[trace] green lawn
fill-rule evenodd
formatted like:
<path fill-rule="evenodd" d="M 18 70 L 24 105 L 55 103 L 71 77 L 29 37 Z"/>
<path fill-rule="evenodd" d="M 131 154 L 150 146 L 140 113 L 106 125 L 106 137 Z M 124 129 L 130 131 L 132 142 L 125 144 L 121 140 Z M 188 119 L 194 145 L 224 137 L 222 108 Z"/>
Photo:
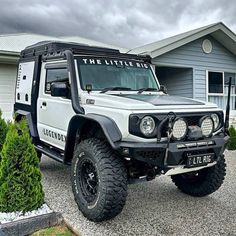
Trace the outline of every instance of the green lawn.
<path fill-rule="evenodd" d="M 45 229 L 38 231 L 31 235 L 34 236 L 75 236 L 75 234 L 74 234 L 65 226 L 56 226 L 54 227 L 53 227 Z"/>

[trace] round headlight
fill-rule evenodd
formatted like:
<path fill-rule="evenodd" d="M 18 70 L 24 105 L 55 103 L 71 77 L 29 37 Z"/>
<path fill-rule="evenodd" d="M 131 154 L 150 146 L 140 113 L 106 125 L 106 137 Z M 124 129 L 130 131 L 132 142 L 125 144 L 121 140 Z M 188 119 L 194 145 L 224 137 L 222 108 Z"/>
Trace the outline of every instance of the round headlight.
<path fill-rule="evenodd" d="M 141 121 L 140 125 L 140 129 L 142 133 L 146 136 L 148 136 L 152 134 L 155 129 L 155 123 L 154 119 L 150 116 L 145 116 Z"/>
<path fill-rule="evenodd" d="M 177 118 L 174 122 L 173 124 L 172 133 L 173 138 L 177 140 L 181 140 L 182 139 L 186 136 L 188 127 L 187 123 L 184 119 L 180 118 Z"/>
<path fill-rule="evenodd" d="M 214 114 L 211 115 L 211 117 L 214 123 L 214 131 L 216 131 L 219 127 L 220 123 L 219 116 L 218 115 L 214 113 Z"/>
<path fill-rule="evenodd" d="M 208 137 L 212 135 L 214 128 L 214 124 L 213 119 L 209 116 L 205 117 L 201 120 L 200 126 L 202 131 L 203 136 Z"/>

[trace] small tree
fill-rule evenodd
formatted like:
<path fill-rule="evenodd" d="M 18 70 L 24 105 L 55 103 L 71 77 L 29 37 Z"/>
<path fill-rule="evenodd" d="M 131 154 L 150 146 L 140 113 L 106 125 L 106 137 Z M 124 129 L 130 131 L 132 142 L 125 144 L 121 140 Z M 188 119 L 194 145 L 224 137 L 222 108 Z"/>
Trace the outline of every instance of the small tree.
<path fill-rule="evenodd" d="M 236 130 L 232 125 L 229 129 L 230 137 L 229 141 L 227 145 L 227 148 L 230 150 L 236 150 Z"/>
<path fill-rule="evenodd" d="M 6 122 L 2 117 L 2 112 L 0 109 L 0 152 L 1 152 L 3 144 L 4 144 L 6 136 L 8 130 L 8 126 Z M 1 157 L 0 159 L 1 161 Z"/>
<path fill-rule="evenodd" d="M 29 211 L 39 208 L 44 202 L 44 194 L 42 189 L 41 180 L 42 176 L 39 167 L 39 161 L 34 147 L 31 141 L 26 120 L 22 120 L 20 123 L 10 124 L 8 133 L 1 153 L 2 159 L 0 166 L 0 212 Z"/>

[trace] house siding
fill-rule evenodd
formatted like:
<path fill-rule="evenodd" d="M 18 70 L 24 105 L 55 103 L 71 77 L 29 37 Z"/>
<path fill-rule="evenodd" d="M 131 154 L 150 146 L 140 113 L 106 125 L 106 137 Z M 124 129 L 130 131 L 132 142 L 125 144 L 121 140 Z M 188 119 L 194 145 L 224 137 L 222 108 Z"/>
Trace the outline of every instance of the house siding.
<path fill-rule="evenodd" d="M 1 109 L 3 113 L 3 117 L 7 119 L 7 120 L 12 118 L 13 113 L 14 95 L 15 88 L 16 72 L 17 69 L 15 65 L 1 64 L 0 65 L 0 109 Z"/>
<path fill-rule="evenodd" d="M 213 38 L 211 36 L 207 36 L 199 39 L 158 57 L 153 59 L 153 63 L 157 65 L 163 66 L 167 66 L 189 68 L 193 68 L 193 77 L 186 77 L 181 83 L 182 87 L 187 89 L 189 85 L 189 81 L 188 80 L 192 81 L 193 94 L 193 98 L 203 100 L 207 100 L 206 94 L 207 94 L 206 87 L 206 71 L 220 71 L 227 72 L 236 73 L 236 57 Z M 202 43 L 205 38 L 211 40 L 213 48 L 211 53 L 207 54 L 203 52 L 202 47 Z"/>
<path fill-rule="evenodd" d="M 193 77 L 193 70 L 188 68 L 189 69 L 179 68 L 167 68 L 163 67 L 165 68 L 160 68 L 160 70 L 157 74 L 160 84 L 167 86 L 168 94 L 178 96 L 180 96 L 192 98 L 193 96 L 193 83 L 191 79 L 188 79 Z"/>

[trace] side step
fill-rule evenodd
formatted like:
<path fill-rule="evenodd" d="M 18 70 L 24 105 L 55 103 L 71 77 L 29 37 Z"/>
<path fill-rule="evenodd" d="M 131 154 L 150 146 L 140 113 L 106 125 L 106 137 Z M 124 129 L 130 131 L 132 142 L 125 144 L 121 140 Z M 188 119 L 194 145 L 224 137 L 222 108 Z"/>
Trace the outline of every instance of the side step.
<path fill-rule="evenodd" d="M 39 145 L 35 145 L 35 149 L 38 151 L 39 151 L 53 159 L 62 163 L 64 163 L 64 153 L 56 150 L 47 146 L 42 146 L 38 144 Z"/>

